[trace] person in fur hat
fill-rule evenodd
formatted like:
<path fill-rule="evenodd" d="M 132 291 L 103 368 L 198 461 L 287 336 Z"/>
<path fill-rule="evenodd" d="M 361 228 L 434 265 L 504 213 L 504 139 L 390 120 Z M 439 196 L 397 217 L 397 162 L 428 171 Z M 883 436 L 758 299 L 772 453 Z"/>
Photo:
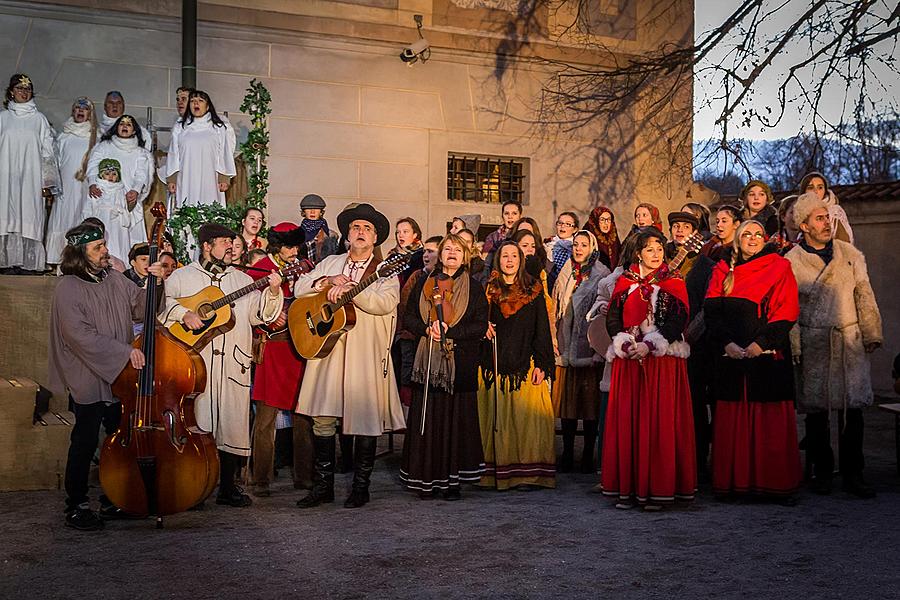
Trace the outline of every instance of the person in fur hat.
<path fill-rule="evenodd" d="M 803 235 L 801 241 L 784 256 L 790 261 L 798 284 L 800 307 L 799 325 L 791 331 L 792 352 L 801 377 L 798 393 L 798 408 L 806 417 L 807 458 L 813 463 L 814 491 L 823 495 L 831 492 L 834 458 L 829 435 L 830 423 L 834 422 L 840 432 L 840 468 L 844 490 L 859 497 L 870 498 L 876 494 L 863 478 L 863 427 L 862 408 L 874 403 L 868 355 L 881 346 L 883 341 L 881 316 L 869 279 L 864 255 L 850 243 L 834 238 L 830 208 L 816 193 L 804 193 L 795 202 L 792 215 Z"/>
<path fill-rule="evenodd" d="M 854 238 L 852 229 L 845 211 L 839 205 L 837 197 L 831 189 L 824 175 L 818 172 L 810 172 L 802 178 L 799 187 L 799 194 L 810 192 L 815 193 L 818 198 L 823 201 L 828 208 L 834 238 L 845 242 L 854 243 Z"/>
<path fill-rule="evenodd" d="M 284 304 L 280 315 L 272 323 L 259 325 L 255 332 L 261 341 L 256 366 L 252 396 L 256 409 L 252 438 L 252 491 L 255 496 L 264 497 L 270 495 L 269 484 L 273 477 L 276 430 L 276 420 L 280 411 L 295 409 L 306 361 L 297 354 L 290 339 L 287 327 L 287 312 L 293 299 L 293 280 L 286 280 L 282 286 Z M 254 280 L 263 278 L 273 271 L 277 271 L 300 262 L 305 262 L 308 271 L 314 267 L 305 257 L 305 238 L 303 229 L 291 222 L 283 222 L 273 226 L 268 235 L 268 255 L 254 265 L 255 269 L 246 271 Z M 308 416 L 291 415 L 291 425 L 293 432 L 293 481 L 295 489 L 310 489 L 312 485 L 312 421 Z"/>

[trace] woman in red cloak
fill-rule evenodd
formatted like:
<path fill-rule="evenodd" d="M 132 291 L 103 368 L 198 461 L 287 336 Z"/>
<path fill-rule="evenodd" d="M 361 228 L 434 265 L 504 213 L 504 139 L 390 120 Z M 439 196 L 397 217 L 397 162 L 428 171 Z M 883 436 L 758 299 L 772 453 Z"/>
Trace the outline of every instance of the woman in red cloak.
<path fill-rule="evenodd" d="M 612 362 L 611 383 L 603 442 L 601 484 L 603 493 L 618 498 L 617 508 L 630 508 L 636 503 L 648 510 L 656 510 L 676 499 L 692 500 L 696 489 L 697 471 L 691 399 L 685 360 L 691 351 L 681 335 L 688 321 L 688 297 L 684 281 L 663 262 L 665 238 L 656 228 L 648 227 L 638 231 L 631 256 L 623 256 L 624 272 L 615 285 L 607 316 L 607 327 L 612 343 L 606 357 Z"/>
<path fill-rule="evenodd" d="M 738 228 L 732 245 L 714 269 L 704 306 L 707 332 L 714 351 L 712 398 L 716 400 L 713 424 L 712 463 L 713 492 L 718 496 L 753 494 L 772 497 L 784 504 L 792 505 L 801 480 L 801 471 L 794 403 L 794 384 L 790 350 L 789 331 L 799 316 L 798 289 L 789 261 L 779 256 L 777 245 L 768 243 L 763 225 L 749 219 Z"/>

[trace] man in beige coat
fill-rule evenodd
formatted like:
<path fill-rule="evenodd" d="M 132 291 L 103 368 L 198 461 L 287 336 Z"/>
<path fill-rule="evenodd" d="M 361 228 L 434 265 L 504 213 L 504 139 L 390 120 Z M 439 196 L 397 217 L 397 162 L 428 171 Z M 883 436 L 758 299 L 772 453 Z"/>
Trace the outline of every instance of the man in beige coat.
<path fill-rule="evenodd" d="M 793 208 L 795 220 L 804 237 L 785 257 L 791 262 L 799 289 L 800 317 L 791 335 L 794 360 L 799 363 L 798 405 L 801 412 L 806 413 L 807 458 L 813 462 L 815 481 L 812 489 L 819 494 L 831 493 L 834 458 L 830 444 L 829 417 L 833 410 L 838 414 L 840 468 L 844 490 L 859 497 L 870 498 L 876 494 L 863 480 L 863 429 L 862 408 L 874 403 L 868 354 L 880 347 L 883 341 L 881 317 L 868 276 L 864 255 L 851 244 L 834 238 L 827 205 L 813 193 L 800 195 Z"/>
<path fill-rule="evenodd" d="M 353 298 L 356 315 L 355 327 L 341 337 L 327 357 L 308 361 L 302 382 L 296 412 L 313 417 L 315 464 L 313 490 L 296 504 L 303 509 L 334 501 L 335 433 L 340 418 L 343 434 L 355 436 L 353 490 L 343 506 L 350 508 L 361 507 L 369 501 L 369 483 L 374 464 L 377 438 L 384 432 L 402 429 L 405 425 L 390 356 L 400 292 L 398 277 L 392 276 L 378 280 Z M 313 270 L 300 277 L 295 285 L 296 298 L 326 291 L 329 302 L 336 301 L 374 271 L 377 265 L 373 250 L 389 237 L 391 229 L 387 218 L 368 204 L 360 204 L 342 212 L 337 218 L 339 230 L 350 245 L 348 254 L 327 256 Z"/>

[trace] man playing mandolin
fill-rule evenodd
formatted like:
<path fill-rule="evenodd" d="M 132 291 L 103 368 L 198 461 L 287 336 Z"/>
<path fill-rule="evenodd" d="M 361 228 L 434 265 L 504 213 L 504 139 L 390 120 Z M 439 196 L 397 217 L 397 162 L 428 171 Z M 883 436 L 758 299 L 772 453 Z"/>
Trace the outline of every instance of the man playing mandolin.
<path fill-rule="evenodd" d="M 242 457 L 249 456 L 251 447 L 249 423 L 252 331 L 253 326 L 274 321 L 281 313 L 284 299 L 281 288 L 282 277 L 274 271 L 268 277 L 268 285 L 263 292 L 254 291 L 234 300 L 231 310 L 233 325 L 224 335 L 217 335 L 200 351 L 206 365 L 207 379 L 206 390 L 196 399 L 196 417 L 200 428 L 215 435 L 221 467 L 217 503 L 237 507 L 248 506 L 253 502 L 234 481 Z M 252 277 L 232 267 L 232 241 L 238 234 L 221 225 L 209 223 L 201 226 L 198 233 L 200 259 L 175 271 L 167 281 L 164 318 L 166 327 L 178 321 L 191 330 L 200 330 L 208 325 L 201 316 L 182 305 L 177 299 L 193 295 L 210 286 L 219 287 L 224 294 L 230 294 L 253 283 Z"/>
<path fill-rule="evenodd" d="M 369 499 L 369 483 L 374 464 L 377 438 L 384 432 L 401 429 L 405 426 L 390 355 L 400 291 L 397 276 L 380 279 L 353 297 L 352 305 L 355 309 L 355 326 L 340 337 L 328 356 L 307 362 L 296 412 L 313 417 L 315 460 L 313 490 L 296 504 L 304 509 L 332 502 L 334 497 L 335 440 L 338 419 L 342 420 L 342 433 L 356 436 L 352 492 L 343 506 L 350 508 L 362 507 Z M 369 204 L 361 204 L 340 213 L 337 218 L 339 230 L 349 244 L 349 254 L 328 256 L 319 263 L 314 270 L 301 276 L 294 287 L 296 297 L 326 293 L 329 302 L 335 302 L 355 288 L 358 282 L 375 272 L 374 249 L 389 237 L 392 228 L 386 217 Z"/>

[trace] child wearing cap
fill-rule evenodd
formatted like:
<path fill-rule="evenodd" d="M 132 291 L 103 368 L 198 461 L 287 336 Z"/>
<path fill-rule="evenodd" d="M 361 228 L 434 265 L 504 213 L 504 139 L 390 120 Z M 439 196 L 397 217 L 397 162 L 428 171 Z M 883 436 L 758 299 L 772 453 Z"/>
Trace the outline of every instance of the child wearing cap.
<path fill-rule="evenodd" d="M 128 255 L 132 245 L 130 238 L 130 229 L 133 224 L 132 214 L 127 207 L 125 186 L 121 180 L 121 164 L 115 159 L 105 158 L 100 161 L 95 184 L 103 192 L 100 197 L 94 198 L 87 194 L 82 218 L 95 217 L 101 220 L 106 228 L 106 234 L 107 246 L 111 255 L 120 257 Z M 140 206 L 136 208 L 142 210 Z"/>

